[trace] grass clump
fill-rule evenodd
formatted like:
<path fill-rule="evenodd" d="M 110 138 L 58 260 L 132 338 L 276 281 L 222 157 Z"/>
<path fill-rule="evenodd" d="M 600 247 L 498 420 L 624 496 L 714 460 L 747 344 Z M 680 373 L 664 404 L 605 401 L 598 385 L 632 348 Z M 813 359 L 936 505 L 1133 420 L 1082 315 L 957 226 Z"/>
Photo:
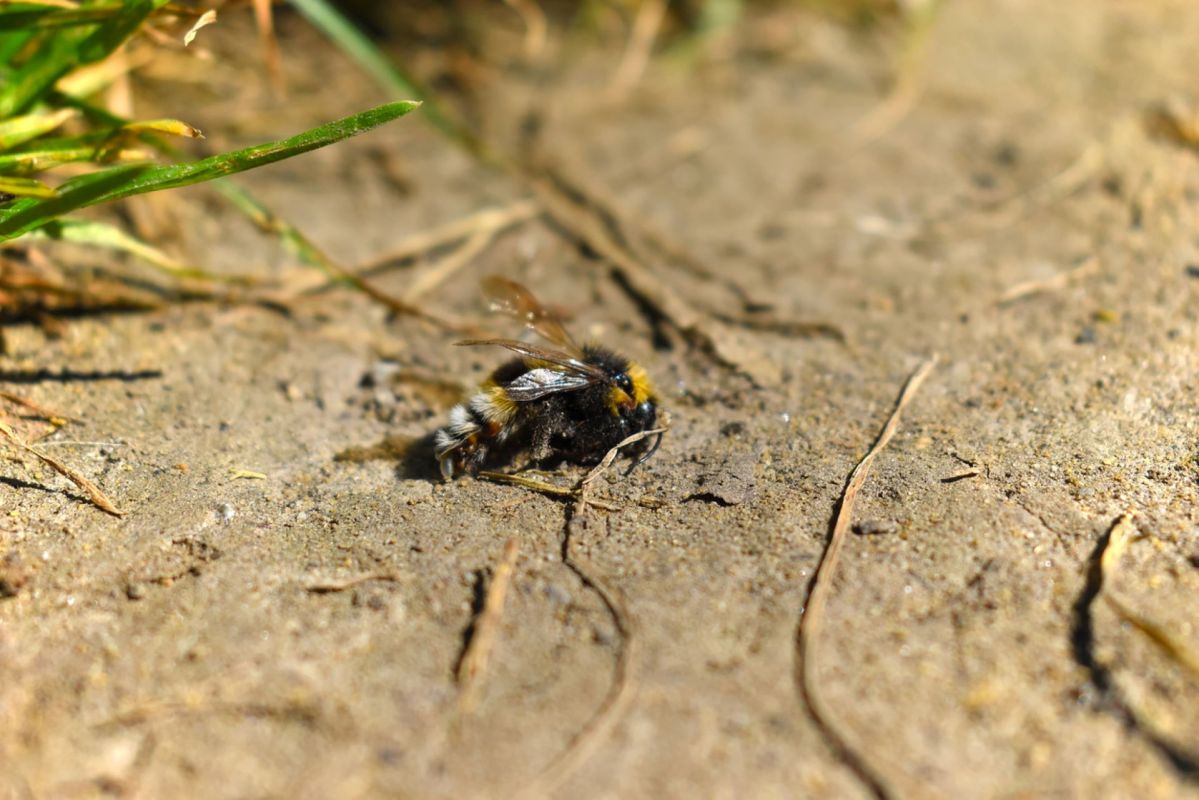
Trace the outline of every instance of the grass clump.
<path fill-rule="evenodd" d="M 71 274 L 39 253 L 39 245 L 49 239 L 123 251 L 183 278 L 189 275 L 153 246 L 109 222 L 77 215 L 82 208 L 137 195 L 219 179 L 335 143 L 403 116 L 420 104 L 409 100 L 388 103 L 286 138 L 189 162 L 178 162 L 171 138 L 203 138 L 199 129 L 179 119 L 129 120 L 105 107 L 96 96 L 145 60 L 130 58 L 130 40 L 146 38 L 155 46 L 186 47 L 199 28 L 211 23 L 216 13 L 162 0 L 0 0 L 0 319 L 37 318 L 50 330 L 48 313 L 154 306 L 141 293 L 119 288 L 89 272 Z M 73 481 L 94 505 L 116 516 L 121 513 L 99 488 L 66 465 L 46 455 L 33 443 L 47 431 L 17 431 L 31 426 L 0 411 L 0 443 L 21 458 L 31 456 Z M 236 200 L 245 194 L 226 184 L 223 194 Z M 25 399 L 7 396 L 8 401 L 29 407 Z M 54 420 L 51 431 L 66 422 Z"/>
<path fill-rule="evenodd" d="M 300 154 L 344 139 L 402 116 L 419 104 L 409 101 L 393 102 L 313 129 L 293 137 L 184 164 L 156 164 L 155 155 L 165 151 L 164 136 L 199 138 L 200 131 L 179 119 L 128 121 L 93 104 L 88 96 L 70 88 L 97 89 L 85 72 L 116 56 L 129 40 L 143 31 L 201 14 L 161 0 L 96 0 L 73 3 L 46 0 L 38 3 L 0 3 L 0 202 L 0 243 L 40 229 L 82 207 L 144 193 L 212 180 Z M 63 181 L 56 175 L 72 175 Z"/>

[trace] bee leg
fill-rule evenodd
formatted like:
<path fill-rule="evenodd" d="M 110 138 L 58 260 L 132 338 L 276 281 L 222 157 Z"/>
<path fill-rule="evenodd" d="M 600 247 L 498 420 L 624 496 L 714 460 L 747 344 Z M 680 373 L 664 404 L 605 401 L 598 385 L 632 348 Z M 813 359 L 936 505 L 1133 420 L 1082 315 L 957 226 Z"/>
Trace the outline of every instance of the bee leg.
<path fill-rule="evenodd" d="M 473 477 L 486 465 L 490 451 L 487 443 L 480 440 L 474 445 L 470 451 L 464 454 L 458 467 Z"/>
<path fill-rule="evenodd" d="M 529 448 L 531 461 L 535 463 L 540 463 L 550 458 L 557 451 L 552 442 L 553 438 L 561 432 L 556 427 L 547 425 L 535 428 Z"/>
<path fill-rule="evenodd" d="M 630 474 L 639 466 L 644 463 L 657 452 L 662 442 L 664 433 L 658 433 L 654 438 L 651 446 L 647 448 L 646 452 L 635 459 L 625 472 L 626 476 Z"/>

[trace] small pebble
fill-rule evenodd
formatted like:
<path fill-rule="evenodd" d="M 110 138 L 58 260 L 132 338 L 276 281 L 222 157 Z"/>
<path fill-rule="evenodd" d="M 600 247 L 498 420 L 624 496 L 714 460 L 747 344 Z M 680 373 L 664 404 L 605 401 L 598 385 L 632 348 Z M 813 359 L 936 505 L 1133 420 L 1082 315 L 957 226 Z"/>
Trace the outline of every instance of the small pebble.
<path fill-rule="evenodd" d="M 570 603 L 572 598 L 569 592 L 565 589 L 556 584 L 549 583 L 545 586 L 544 590 L 547 597 L 553 604 L 557 605 L 564 606 Z"/>
<path fill-rule="evenodd" d="M 853 532 L 859 535 L 869 536 L 880 535 L 892 535 L 899 531 L 899 524 L 892 520 L 886 520 L 872 519 L 870 520 L 865 520 L 855 523 L 852 528 Z"/>

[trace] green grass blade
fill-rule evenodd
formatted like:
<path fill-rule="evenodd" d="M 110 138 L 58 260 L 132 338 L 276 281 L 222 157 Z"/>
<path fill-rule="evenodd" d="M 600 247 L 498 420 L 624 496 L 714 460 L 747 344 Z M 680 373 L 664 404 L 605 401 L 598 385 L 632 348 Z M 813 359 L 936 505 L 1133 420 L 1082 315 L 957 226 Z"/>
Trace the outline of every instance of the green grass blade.
<path fill-rule="evenodd" d="M 61 109 L 48 114 L 38 114 L 22 116 L 0 121 L 0 151 L 6 150 L 52 131 L 71 118 L 78 116 L 79 112 L 74 109 Z"/>
<path fill-rule="evenodd" d="M 130 254 L 158 270 L 175 278 L 205 281 L 213 283 L 246 286 L 252 286 L 263 282 L 255 276 L 242 274 L 218 274 L 186 264 L 173 258 L 158 248 L 152 246 L 114 225 L 102 221 L 66 217 L 56 220 L 26 235 L 23 241 L 38 240 L 61 241 Z"/>
<path fill-rule="evenodd" d="M 278 237 L 286 249 L 304 263 L 319 268 L 331 276 L 336 276 L 338 272 L 325 255 L 299 230 L 281 218 L 244 188 L 232 181 L 223 179 L 213 182 L 213 188 L 230 202 L 232 206 L 262 230 Z M 50 102 L 74 108 L 96 123 L 112 127 L 121 127 L 127 125 L 129 121 L 85 100 L 56 92 L 51 92 Z M 178 158 L 178 151 L 172 144 L 152 136 L 143 134 L 142 138 L 169 157 Z"/>
<path fill-rule="evenodd" d="M 113 163 L 151 160 L 152 154 L 145 150 L 114 148 L 105 150 L 95 147 L 63 148 L 0 153 L 0 175 L 29 175 L 71 162 L 94 162 Z"/>
<path fill-rule="evenodd" d="M 329 38 L 351 58 L 379 85 L 401 96 L 420 96 L 426 103 L 424 113 L 432 119 L 436 114 L 430 110 L 433 105 L 413 80 L 381 53 L 365 34 L 329 3 L 324 0 L 292 0 L 291 4 L 315 27 Z"/>
<path fill-rule="evenodd" d="M 0 64 L 8 64 L 21 50 L 32 37 L 32 31 L 14 31 L 0 34 Z M 0 76 L 0 80 L 8 80 L 7 69 Z"/>
<path fill-rule="evenodd" d="M 441 132 L 477 155 L 484 155 L 484 147 L 476 136 L 446 114 L 428 91 L 378 49 L 364 33 L 326 0 L 291 0 L 291 4 L 319 30 L 352 59 L 383 89 L 398 97 L 416 97 L 424 103 L 423 114 Z"/>
<path fill-rule="evenodd" d="M 57 191 L 43 182 L 29 178 L 9 176 L 0 176 L 0 194 L 7 194 L 22 197 L 52 198 L 57 196 Z"/>
<path fill-rule="evenodd" d="M 127 122 L 118 118 L 114 123 L 105 122 L 107 128 L 67 137 L 43 137 L 36 140 L 15 145 L 6 150 L 4 132 L 6 123 L 0 122 L 0 161 L 8 157 L 18 160 L 35 152 L 46 153 L 68 150 L 90 150 L 98 161 L 103 161 L 107 154 L 144 143 L 160 150 L 161 135 L 200 139 L 204 138 L 201 131 L 179 120 L 165 119 Z M 14 128 L 14 139 L 27 137 L 38 123 L 34 122 Z M 72 117 L 79 112 L 74 109 L 66 109 L 57 113 Z M 16 117 L 13 121 L 30 119 L 26 117 Z M 48 121 L 40 124 L 43 129 L 48 127 Z"/>
<path fill-rule="evenodd" d="M 126 252 L 169 272 L 179 274 L 187 271 L 188 267 L 171 258 L 160 250 L 151 246 L 118 228 L 103 221 L 75 219 L 56 220 L 29 234 L 30 238 L 63 241 Z"/>
<path fill-rule="evenodd" d="M 167 0 L 129 0 L 114 4 L 119 9 L 110 20 L 100 25 L 61 29 L 47 36 L 40 43 L 37 53 L 9 76 L 7 80 L 0 88 L 0 119 L 9 117 L 21 111 L 48 91 L 58 79 L 77 67 L 102 60 L 127 39 L 154 10 L 166 4 Z"/>
<path fill-rule="evenodd" d="M 57 217 L 79 208 L 99 202 L 109 194 L 120 190 L 140 174 L 153 168 L 149 165 L 122 165 L 75 179 L 59 187 L 59 197 L 45 200 L 21 199 L 0 210 L 0 243 L 51 222 Z"/>
<path fill-rule="evenodd" d="M 71 8 L 25 4 L 0 4 L 0 31 L 14 31 L 89 25 L 108 20 L 120 12 L 119 6 L 96 6 Z"/>
<path fill-rule="evenodd" d="M 413 101 L 399 101 L 382 106 L 319 127 L 285 140 L 255 146 L 186 164 L 154 166 L 120 166 L 72 179 L 59 187 L 59 197 L 48 200 L 19 200 L 0 210 L 0 241 L 7 240 L 44 225 L 57 217 L 83 207 L 147 192 L 185 186 L 223 177 L 310 151 L 359 134 L 404 115 L 421 105 Z"/>
<path fill-rule="evenodd" d="M 214 183 L 214 188 L 222 195 L 239 211 L 264 232 L 271 233 L 278 237 L 286 249 L 303 263 L 320 268 L 331 276 L 336 275 L 336 270 L 332 268 L 328 259 L 313 243 L 291 224 L 281 218 L 247 191 L 230 181 L 222 180 Z"/>

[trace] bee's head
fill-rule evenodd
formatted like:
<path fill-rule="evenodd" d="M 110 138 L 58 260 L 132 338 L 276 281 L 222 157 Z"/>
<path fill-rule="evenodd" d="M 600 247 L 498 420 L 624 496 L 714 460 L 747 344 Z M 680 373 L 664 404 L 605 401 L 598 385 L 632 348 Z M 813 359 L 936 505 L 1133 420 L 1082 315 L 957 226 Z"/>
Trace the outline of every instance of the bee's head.
<path fill-rule="evenodd" d="M 637 433 L 654 429 L 659 421 L 658 400 L 645 370 L 637 363 L 625 362 L 620 369 L 611 371 L 610 406 L 613 414 L 620 417 L 626 433 Z M 661 443 L 663 434 L 659 433 L 655 436 L 635 444 L 626 452 L 634 458 L 630 471 L 653 455 Z"/>
<path fill-rule="evenodd" d="M 656 397 L 646 371 L 638 364 L 628 361 L 621 369 L 612 373 L 610 392 L 610 407 L 614 415 L 623 417 L 634 423 L 634 427 L 639 430 L 647 429 L 652 426 L 655 416 Z M 645 426 L 639 423 L 646 421 Z"/>

